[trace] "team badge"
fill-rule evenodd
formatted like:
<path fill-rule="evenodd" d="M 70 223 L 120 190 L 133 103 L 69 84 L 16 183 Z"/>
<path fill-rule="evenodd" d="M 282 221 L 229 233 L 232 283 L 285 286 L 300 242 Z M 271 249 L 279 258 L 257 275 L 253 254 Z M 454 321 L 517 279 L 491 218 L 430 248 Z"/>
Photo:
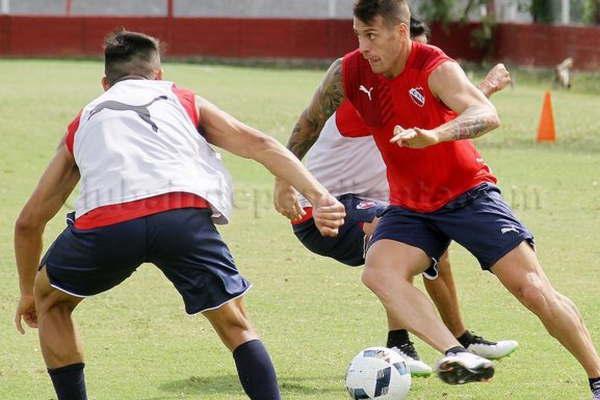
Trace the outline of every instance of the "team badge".
<path fill-rule="evenodd" d="M 376 206 L 376 202 L 372 201 L 361 201 L 356 207 L 357 210 L 364 210 L 372 208 Z"/>
<path fill-rule="evenodd" d="M 414 103 L 418 105 L 419 107 L 423 107 L 425 104 L 425 97 L 423 93 L 423 88 L 421 87 L 416 87 L 418 88 L 413 88 L 409 90 L 409 94 Z"/>

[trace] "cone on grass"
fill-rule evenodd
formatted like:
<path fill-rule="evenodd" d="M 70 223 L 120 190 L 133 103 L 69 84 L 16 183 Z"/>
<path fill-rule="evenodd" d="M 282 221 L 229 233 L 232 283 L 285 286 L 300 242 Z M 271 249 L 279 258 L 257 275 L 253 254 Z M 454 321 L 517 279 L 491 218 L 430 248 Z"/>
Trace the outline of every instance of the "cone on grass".
<path fill-rule="evenodd" d="M 537 142 L 556 142 L 556 135 L 554 118 L 551 99 L 551 95 L 549 91 L 547 91 L 544 96 L 544 99 L 541 116 L 537 134 Z"/>

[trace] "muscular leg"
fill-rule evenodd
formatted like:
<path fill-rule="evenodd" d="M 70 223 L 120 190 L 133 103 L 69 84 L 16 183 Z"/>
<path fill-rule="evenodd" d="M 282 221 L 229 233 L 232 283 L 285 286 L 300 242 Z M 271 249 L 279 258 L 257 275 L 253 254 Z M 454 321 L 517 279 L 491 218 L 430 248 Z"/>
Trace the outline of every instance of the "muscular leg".
<path fill-rule="evenodd" d="M 35 283 L 35 296 L 39 335 L 42 353 L 48 368 L 57 368 L 72 364 L 83 362 L 82 346 L 74 323 L 72 319 L 72 313 L 75 308 L 83 299 L 62 292 L 51 287 L 44 267 L 37 275 Z"/>
<path fill-rule="evenodd" d="M 558 340 L 581 364 L 590 378 L 600 377 L 600 359 L 592 342 L 588 331 L 575 305 L 567 298 L 556 291 L 544 273 L 534 252 L 526 242 L 522 242 L 519 246 L 503 257 L 491 269 L 501 282 L 521 303 L 538 316 L 550 334 Z"/>
<path fill-rule="evenodd" d="M 426 269 L 429 264 L 430 260 L 422 250 L 408 245 L 390 240 L 379 240 L 369 249 L 362 277 L 363 283 L 376 294 L 386 309 L 390 330 L 401 329 L 407 329 L 441 352 L 460 345 L 458 341 L 446 327 L 436 313 L 430 300 L 412 284 L 413 277 Z"/>
<path fill-rule="evenodd" d="M 74 323 L 72 319 L 72 313 L 75 308 L 83 299 L 66 294 L 51 287 L 48 278 L 45 267 L 36 276 L 34 291 L 38 321 L 39 336 L 42 353 L 59 399 L 87 400 L 83 372 L 83 357 L 82 346 Z"/>
<path fill-rule="evenodd" d="M 204 316 L 208 319 L 223 342 L 233 353 L 240 381 L 247 395 L 253 400 L 279 400 L 280 396 L 275 371 L 270 358 L 267 352 L 246 315 L 242 298 L 238 298 L 225 304 L 218 309 L 204 312 Z"/>
<path fill-rule="evenodd" d="M 445 252 L 439 262 L 439 278 L 432 280 L 423 278 L 425 288 L 436 306 L 445 325 L 452 333 L 455 337 L 459 337 L 467 331 L 463 321 L 461 313 L 456 289 L 448 256 L 448 252 Z"/>

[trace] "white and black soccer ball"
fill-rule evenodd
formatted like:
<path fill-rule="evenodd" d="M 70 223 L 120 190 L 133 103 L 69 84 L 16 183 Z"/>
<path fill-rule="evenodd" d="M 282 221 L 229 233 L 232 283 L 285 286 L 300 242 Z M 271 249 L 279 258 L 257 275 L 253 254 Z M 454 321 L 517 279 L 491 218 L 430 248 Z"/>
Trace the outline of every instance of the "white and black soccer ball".
<path fill-rule="evenodd" d="M 361 351 L 351 362 L 346 373 L 346 387 L 351 398 L 356 400 L 365 399 L 388 400 L 403 400 L 407 398 L 411 385 L 411 374 L 406 362 L 401 356 L 392 350 L 382 347 L 371 347 Z"/>

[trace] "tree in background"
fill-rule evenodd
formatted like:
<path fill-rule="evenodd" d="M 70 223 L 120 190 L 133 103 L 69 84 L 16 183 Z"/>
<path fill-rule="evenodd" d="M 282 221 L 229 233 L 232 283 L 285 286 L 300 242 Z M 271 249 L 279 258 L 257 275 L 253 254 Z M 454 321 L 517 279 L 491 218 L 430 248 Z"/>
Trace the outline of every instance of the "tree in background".
<path fill-rule="evenodd" d="M 554 22 L 555 18 L 554 14 L 551 0 L 531 0 L 530 11 L 534 22 L 541 23 L 550 23 Z"/>
<path fill-rule="evenodd" d="M 584 6 L 584 21 L 587 23 L 596 24 L 600 24 L 600 0 L 586 0 Z"/>

